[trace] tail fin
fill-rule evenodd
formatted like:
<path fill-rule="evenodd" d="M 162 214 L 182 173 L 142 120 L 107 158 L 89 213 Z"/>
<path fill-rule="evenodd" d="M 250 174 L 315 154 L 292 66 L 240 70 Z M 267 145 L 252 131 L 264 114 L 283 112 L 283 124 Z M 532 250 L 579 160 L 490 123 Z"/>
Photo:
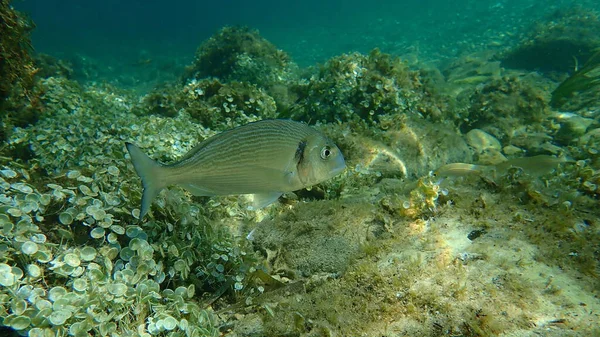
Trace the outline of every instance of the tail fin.
<path fill-rule="evenodd" d="M 134 167 L 137 173 L 142 180 L 143 190 L 142 201 L 141 199 L 140 221 L 146 215 L 154 199 L 165 186 L 159 175 L 162 165 L 149 157 L 139 148 L 135 145 L 130 143 L 126 143 L 126 146 L 131 158 Z"/>

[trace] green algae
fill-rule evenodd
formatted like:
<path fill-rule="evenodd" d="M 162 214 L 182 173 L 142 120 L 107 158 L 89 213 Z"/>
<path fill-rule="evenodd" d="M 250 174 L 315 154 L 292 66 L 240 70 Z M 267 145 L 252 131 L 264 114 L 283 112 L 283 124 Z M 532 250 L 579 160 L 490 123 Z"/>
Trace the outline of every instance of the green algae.
<path fill-rule="evenodd" d="M 321 66 L 317 74 L 312 75 L 298 85 L 291 86 L 290 89 L 297 97 L 296 103 L 287 110 L 283 112 L 282 116 L 307 121 L 323 121 L 327 122 L 361 120 L 373 124 L 379 122 L 381 116 L 401 114 L 416 110 L 425 115 L 438 116 L 440 108 L 435 100 L 436 96 L 425 88 L 421 87 L 418 73 L 410 70 L 405 62 L 399 58 L 375 49 L 366 55 L 357 53 L 341 55 L 333 58 Z M 417 101 L 421 102 L 418 109 L 414 109 Z"/>
<path fill-rule="evenodd" d="M 194 79 L 211 78 L 217 78 L 224 82 L 229 82 L 233 81 L 251 83 L 263 88 L 267 88 L 287 77 L 291 76 L 290 73 L 294 66 L 289 55 L 261 36 L 257 30 L 239 26 L 229 26 L 221 29 L 199 47 L 196 53 L 194 62 L 187 68 L 183 77 L 184 83 Z"/>
<path fill-rule="evenodd" d="M 573 74 L 561 83 L 552 93 L 552 99 L 550 103 L 555 107 L 560 107 L 563 105 L 576 94 L 583 96 L 587 93 L 589 97 L 583 99 L 579 98 L 579 105 L 584 107 L 588 105 L 593 104 L 598 100 L 597 88 L 600 84 L 600 50 L 597 50 L 586 62 L 581 69 L 576 70 Z"/>
<path fill-rule="evenodd" d="M 30 97 L 33 90 L 34 76 L 37 71 L 31 56 L 32 48 L 30 40 L 30 34 L 34 26 L 33 22 L 10 6 L 10 1 L 4 0 L 0 2 L 0 61 L 0 109 L 0 140 L 4 141 L 10 134 L 12 128 L 16 126 L 25 126 L 35 122 L 40 116 L 39 106 L 36 99 Z M 33 108 L 28 108 L 29 104 Z"/>
<path fill-rule="evenodd" d="M 139 115 L 154 114 L 169 117 L 174 117 L 179 113 L 184 112 L 201 124 L 217 130 L 243 124 L 260 119 L 269 119 L 277 116 L 277 107 L 273 98 L 263 89 L 253 84 L 244 82 L 235 82 L 223 83 L 217 79 L 206 78 L 198 80 L 193 79 L 183 85 L 167 85 L 156 89 L 144 96 L 143 101 L 133 109 Z"/>
<path fill-rule="evenodd" d="M 556 10 L 531 26 L 521 38 L 518 44 L 509 49 L 498 57 L 502 60 L 502 65 L 507 67 L 532 70 L 540 70 L 544 72 L 568 72 L 576 68 L 578 62 L 586 61 L 594 54 L 594 50 L 600 45 L 600 40 L 596 32 L 600 27 L 600 19 L 597 11 L 581 6 L 573 6 Z"/>
<path fill-rule="evenodd" d="M 213 52 L 210 46 L 228 41 L 223 36 L 247 36 L 250 49 L 216 47 L 216 55 L 245 53 L 262 60 L 261 66 L 215 75 L 220 79 L 207 79 L 198 71 L 182 83 L 172 83 L 141 97 L 104 85 L 81 85 L 63 77 L 40 78 L 36 84 L 45 94 L 41 102 L 48 113 L 34 125 L 14 130 L 3 152 L 0 186 L 0 315 L 5 326 L 32 335 L 172 335 L 176 336 L 259 335 L 331 336 L 336 335 L 490 336 L 523 332 L 542 334 L 553 328 L 564 334 L 575 328 L 589 336 L 598 331 L 593 313 L 598 308 L 597 209 L 599 178 L 598 155 L 592 151 L 599 138 L 587 132 L 574 140 L 579 146 L 559 148 L 575 160 L 531 180 L 528 168 L 538 169 L 539 163 L 511 158 L 505 147 L 519 147 L 536 155 L 548 148 L 517 137 L 543 129 L 545 139 L 562 145 L 549 110 L 547 81 L 535 75 L 501 77 L 496 63 L 474 62 L 483 77 L 472 77 L 457 64 L 446 82 L 432 84 L 398 58 L 379 52 L 336 56 L 305 80 L 277 83 L 280 89 L 301 99 L 295 108 L 267 87 L 269 76 L 257 82 L 245 81 L 258 69 L 273 67 L 273 75 L 290 64 L 268 61 L 273 50 L 254 31 L 224 31 L 199 50 L 198 60 Z M 347 172 L 308 191 L 287 194 L 276 206 L 250 213 L 238 197 L 196 198 L 177 188 L 162 193 L 147 220 L 140 223 L 138 205 L 141 192 L 123 145 L 125 141 L 136 140 L 158 159 L 181 156 L 197 142 L 221 130 L 253 120 L 280 116 L 328 121 L 317 126 L 337 142 L 349 161 Z M 449 162 L 470 162 L 478 154 L 468 147 L 461 132 L 476 126 L 495 134 L 499 149 L 511 165 L 500 167 L 496 179 L 448 179 L 442 182 L 427 173 Z M 430 97 L 431 92 L 449 93 L 465 82 L 469 83 L 462 109 L 441 113 L 445 96 Z"/>

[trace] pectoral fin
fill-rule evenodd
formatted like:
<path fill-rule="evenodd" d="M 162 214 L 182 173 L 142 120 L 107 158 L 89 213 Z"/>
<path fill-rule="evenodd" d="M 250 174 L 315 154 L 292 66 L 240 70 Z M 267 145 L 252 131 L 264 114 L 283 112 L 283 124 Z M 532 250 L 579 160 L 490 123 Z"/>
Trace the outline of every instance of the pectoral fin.
<path fill-rule="evenodd" d="M 283 193 L 281 192 L 272 192 L 268 193 L 254 194 L 254 199 L 251 206 L 249 206 L 249 209 L 253 210 L 257 210 L 265 207 L 276 201 Z"/>

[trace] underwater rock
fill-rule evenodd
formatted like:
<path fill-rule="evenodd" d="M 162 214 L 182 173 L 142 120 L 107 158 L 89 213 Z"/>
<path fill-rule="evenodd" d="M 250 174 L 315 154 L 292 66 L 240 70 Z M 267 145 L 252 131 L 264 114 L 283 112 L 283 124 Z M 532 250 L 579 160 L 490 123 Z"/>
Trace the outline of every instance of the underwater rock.
<path fill-rule="evenodd" d="M 247 27 L 224 27 L 198 48 L 193 64 L 187 68 L 183 78 L 184 83 L 194 79 L 199 80 L 204 78 L 213 77 L 217 78 L 224 82 L 235 81 L 252 83 L 264 88 L 280 83 L 285 79 L 294 76 L 292 71 L 296 66 L 291 61 L 289 55 L 275 46 L 260 35 L 258 31 Z"/>
<path fill-rule="evenodd" d="M 240 320 L 235 323 L 235 327 L 233 331 L 227 336 L 242 337 L 256 337 L 265 335 L 264 324 L 261 318 L 258 314 L 254 313 L 252 314 L 244 315 Z"/>
<path fill-rule="evenodd" d="M 399 58 L 374 49 L 367 56 L 359 53 L 346 54 L 332 58 L 314 74 L 291 89 L 298 95 L 298 101 L 284 115 L 296 120 L 333 122 L 338 121 L 346 121 L 362 119 L 372 124 L 379 123 L 381 116 L 406 113 L 418 113 L 428 118 L 439 119 L 444 109 L 437 96 L 428 87 L 424 86 L 418 73 L 409 69 L 407 64 Z"/>
<path fill-rule="evenodd" d="M 500 66 L 500 62 L 492 59 L 494 55 L 490 50 L 471 54 L 459 58 L 455 60 L 443 69 L 443 73 L 448 83 L 452 83 L 460 85 L 476 85 L 487 81 L 492 78 L 499 77 L 503 74 L 503 70 Z"/>
<path fill-rule="evenodd" d="M 554 154 L 557 152 L 547 151 L 553 147 L 551 143 L 554 139 L 550 134 L 551 130 L 547 130 L 541 125 L 532 124 L 534 125 L 525 125 L 518 127 L 512 131 L 509 139 L 510 145 L 514 146 L 530 153 L 550 153 Z"/>
<path fill-rule="evenodd" d="M 501 143 L 495 137 L 484 131 L 479 129 L 473 129 L 466 134 L 465 136 L 467 143 L 473 148 L 476 155 L 478 163 L 484 165 L 494 165 L 507 160 L 501 152 Z"/>
<path fill-rule="evenodd" d="M 578 139 L 580 140 L 577 142 L 581 145 L 588 144 L 591 142 L 596 141 L 600 141 L 600 128 L 596 128 L 590 130 Z"/>
<path fill-rule="evenodd" d="M 503 147 L 502 152 L 506 155 L 511 156 L 524 152 L 524 150 L 516 146 L 512 145 L 508 145 L 508 146 Z"/>
<path fill-rule="evenodd" d="M 543 90 L 544 85 L 548 80 L 543 78 L 538 74 L 531 73 L 524 76 L 505 76 L 491 81 L 477 89 L 470 97 L 470 105 L 467 110 L 466 123 L 461 125 L 461 131 L 465 133 L 473 129 L 480 129 L 494 136 L 504 143 L 508 142 L 514 132 L 524 125 L 529 127 L 543 129 L 541 124 L 549 114 L 549 93 Z"/>
<path fill-rule="evenodd" d="M 583 117 L 575 115 L 570 115 L 566 118 L 559 119 L 560 124 L 560 128 L 556 134 L 556 139 L 563 143 L 567 144 L 571 142 L 584 135 L 591 124 L 592 125 L 595 121 L 592 119 Z"/>
<path fill-rule="evenodd" d="M 34 27 L 32 22 L 12 7 L 8 1 L 0 1 L 0 121 L 0 141 L 6 140 L 15 126 L 25 126 L 36 122 L 42 112 L 36 109 L 25 109 L 30 100 L 29 95 L 34 83 L 34 76 L 37 70 L 30 54 L 32 50 L 30 38 L 30 34 Z M 35 107 L 35 101 L 30 103 Z"/>
<path fill-rule="evenodd" d="M 443 68 L 442 72 L 447 82 L 439 88 L 452 97 L 459 99 L 470 94 L 478 85 L 484 84 L 495 78 L 501 77 L 504 73 L 504 69 L 500 66 L 500 62 L 493 59 L 494 53 L 490 51 L 485 51 L 471 54 L 458 58 Z"/>
<path fill-rule="evenodd" d="M 578 64 L 582 64 L 592 56 L 594 49 L 600 47 L 600 38 L 598 34 L 600 30 L 600 20 L 597 12 L 581 7 L 574 7 L 569 9 L 559 9 L 549 16 L 544 21 L 536 23 L 527 35 L 523 37 L 518 45 L 499 56 L 503 66 L 508 67 L 547 72 L 555 71 L 562 72 L 568 72 L 577 68 Z"/>
<path fill-rule="evenodd" d="M 350 156 L 346 162 L 350 165 L 354 164 L 354 170 L 362 175 L 375 175 L 381 178 L 408 178 L 415 179 L 427 175 L 432 170 L 447 163 L 456 162 L 472 162 L 473 153 L 461 135 L 447 125 L 436 123 L 427 120 L 405 118 L 402 122 L 396 121 L 388 130 L 379 130 L 371 137 L 349 132 L 348 126 L 341 125 L 332 137 L 344 154 Z M 340 132 L 344 137 L 335 137 Z"/>
<path fill-rule="evenodd" d="M 500 142 L 493 136 L 480 129 L 474 129 L 469 131 L 465 136 L 467 142 L 477 153 L 481 153 L 485 150 L 491 149 L 500 150 L 501 146 Z"/>
<path fill-rule="evenodd" d="M 507 159 L 501 152 L 500 150 L 493 148 L 489 148 L 480 153 L 477 159 L 477 163 L 483 165 L 495 165 L 506 161 Z"/>
<path fill-rule="evenodd" d="M 298 81 L 298 66 L 293 62 L 288 54 L 261 36 L 257 30 L 246 27 L 230 27 L 223 28 L 200 46 L 196 53 L 194 62 L 187 67 L 180 82 L 187 84 L 192 82 L 215 79 L 226 85 L 234 82 L 238 82 L 248 86 L 252 85 L 274 98 L 279 112 L 286 111 L 298 98 L 291 88 L 295 86 Z"/>
<path fill-rule="evenodd" d="M 206 127 L 213 129 L 220 130 L 242 125 L 256 120 L 276 118 L 277 106 L 274 100 L 265 90 L 247 82 L 235 82 L 224 83 L 216 79 L 202 79 L 200 80 L 192 80 L 184 85 L 167 85 L 155 89 L 144 97 L 138 105 L 134 107 L 135 113 L 139 115 L 155 114 L 174 118 L 180 112 L 186 113 Z"/>

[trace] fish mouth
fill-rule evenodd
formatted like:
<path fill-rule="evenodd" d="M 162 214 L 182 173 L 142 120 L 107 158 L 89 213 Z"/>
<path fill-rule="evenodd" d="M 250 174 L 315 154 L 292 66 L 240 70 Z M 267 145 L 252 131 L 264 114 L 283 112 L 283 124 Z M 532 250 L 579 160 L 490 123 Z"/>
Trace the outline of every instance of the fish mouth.
<path fill-rule="evenodd" d="M 332 169 L 332 176 L 338 175 L 339 174 L 345 170 L 346 168 L 345 159 L 344 161 L 343 157 L 340 157 L 335 168 Z"/>
<path fill-rule="evenodd" d="M 345 168 L 345 164 L 343 167 L 335 168 L 337 169 L 332 170 L 332 176 L 335 176 L 339 174 L 344 171 L 346 167 Z"/>

